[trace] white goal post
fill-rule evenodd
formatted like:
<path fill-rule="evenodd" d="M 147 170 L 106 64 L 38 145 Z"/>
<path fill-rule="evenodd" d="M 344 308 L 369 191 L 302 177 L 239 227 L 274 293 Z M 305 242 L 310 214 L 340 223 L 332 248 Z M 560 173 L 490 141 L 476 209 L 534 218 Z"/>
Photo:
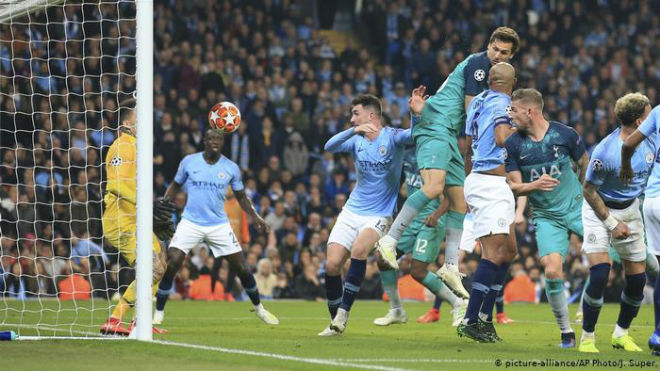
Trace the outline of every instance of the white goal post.
<path fill-rule="evenodd" d="M 16 331 L 19 339 L 78 338 L 101 337 L 99 329 L 113 310 L 117 299 L 135 275 L 137 282 L 135 339 L 151 342 L 152 284 L 153 95 L 153 0 L 0 0 L 0 331 Z M 137 238 L 137 258 L 134 271 L 107 242 L 102 230 L 103 196 L 105 188 L 105 156 L 112 141 L 117 138 L 121 117 L 126 108 L 120 103 L 136 95 L 137 127 L 137 196 L 136 200 Z"/>

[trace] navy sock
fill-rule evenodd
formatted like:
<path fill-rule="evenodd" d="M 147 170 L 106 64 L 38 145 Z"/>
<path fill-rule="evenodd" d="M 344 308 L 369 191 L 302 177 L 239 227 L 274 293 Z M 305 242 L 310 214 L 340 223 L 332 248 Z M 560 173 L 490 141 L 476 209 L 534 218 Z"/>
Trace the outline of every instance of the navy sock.
<path fill-rule="evenodd" d="M 343 290 L 342 280 L 340 275 L 334 276 L 326 275 L 325 279 L 326 293 L 328 309 L 332 320 L 334 318 L 341 303 Z"/>
<path fill-rule="evenodd" d="M 610 263 L 601 263 L 590 268 L 589 283 L 585 291 L 583 301 L 583 330 L 587 332 L 594 332 L 595 327 L 603 302 L 603 295 L 608 279 L 610 268 Z"/>
<path fill-rule="evenodd" d="M 252 304 L 256 306 L 260 304 L 260 299 L 259 294 L 254 277 L 251 273 L 244 272 L 246 274 L 239 274 L 239 278 L 244 288 L 252 303 Z"/>
<path fill-rule="evenodd" d="M 640 274 L 626 275 L 626 285 L 621 295 L 620 307 L 620 311 L 617 323 L 622 329 L 628 329 L 632 321 L 637 315 L 644 296 L 643 293 L 644 287 L 646 283 L 646 273 L 638 273 Z"/>
<path fill-rule="evenodd" d="M 156 295 L 157 299 L 156 304 L 156 309 L 159 311 L 163 311 L 167 301 L 169 297 L 169 293 L 173 284 L 172 279 L 163 278 L 159 284 L 159 287 Z"/>
<path fill-rule="evenodd" d="M 496 299 L 496 311 L 498 314 L 504 312 L 504 303 L 503 296 L 504 294 L 502 289 L 499 293 L 499 294 Z"/>
<path fill-rule="evenodd" d="M 433 308 L 437 310 L 441 307 L 442 299 L 436 296 L 435 300 L 433 304 Z"/>
<path fill-rule="evenodd" d="M 342 299 L 340 306 L 339 307 L 349 312 L 358 293 L 366 272 L 366 260 L 362 260 L 351 258 L 351 263 L 348 271 L 346 277 Z"/>
<path fill-rule="evenodd" d="M 655 326 L 657 331 L 660 331 L 660 279 L 660 275 L 659 273 L 656 277 L 655 281 L 653 297 Z"/>
<path fill-rule="evenodd" d="M 502 285 L 506 277 L 510 263 L 502 263 L 499 267 L 489 291 L 484 300 L 481 310 L 482 314 L 486 315 L 487 321 L 492 321 L 493 308 L 495 304 L 496 300 L 499 296 L 499 293 L 503 291 L 503 286 Z"/>
<path fill-rule="evenodd" d="M 478 315 L 483 303 L 484 299 L 488 293 L 497 273 L 499 267 L 494 263 L 485 259 L 481 259 L 474 275 L 468 306 L 465 317 L 468 324 L 476 323 L 478 319 Z"/>

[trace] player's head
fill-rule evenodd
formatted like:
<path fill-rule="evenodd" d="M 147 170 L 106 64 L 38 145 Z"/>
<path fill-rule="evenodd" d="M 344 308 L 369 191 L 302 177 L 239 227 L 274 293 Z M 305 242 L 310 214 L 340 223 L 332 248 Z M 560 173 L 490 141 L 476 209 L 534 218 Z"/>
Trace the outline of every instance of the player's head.
<path fill-rule="evenodd" d="M 527 132 L 534 121 L 543 117 L 543 111 L 544 103 L 542 94 L 538 90 L 530 88 L 520 89 L 513 92 L 511 99 L 510 110 L 509 114 L 512 121 L 519 131 L 523 132 Z"/>
<path fill-rule="evenodd" d="M 618 99 L 615 104 L 615 114 L 617 119 L 622 126 L 635 128 L 641 124 L 646 118 L 651 110 L 649 98 L 643 94 L 638 92 L 636 93 L 629 93 Z"/>
<path fill-rule="evenodd" d="M 211 128 L 206 131 L 204 138 L 204 151 L 208 154 L 217 156 L 221 153 L 224 142 L 224 133 L 220 130 Z"/>
<path fill-rule="evenodd" d="M 353 126 L 356 126 L 369 123 L 380 124 L 382 121 L 382 107 L 380 99 L 372 95 L 360 95 L 351 102 L 351 117 L 350 121 Z"/>
<path fill-rule="evenodd" d="M 136 131 L 136 101 L 134 98 L 130 98 L 123 101 L 119 103 L 119 121 L 121 124 L 121 129 L 135 135 Z"/>
<path fill-rule="evenodd" d="M 515 71 L 514 67 L 510 64 L 505 62 L 500 62 L 490 68 L 489 73 L 488 79 L 489 87 L 494 90 L 506 93 L 510 95 L 516 82 Z"/>
<path fill-rule="evenodd" d="M 493 65 L 500 62 L 508 62 L 518 50 L 520 43 L 520 39 L 516 31 L 508 27 L 498 27 L 491 35 L 487 49 L 487 56 Z"/>

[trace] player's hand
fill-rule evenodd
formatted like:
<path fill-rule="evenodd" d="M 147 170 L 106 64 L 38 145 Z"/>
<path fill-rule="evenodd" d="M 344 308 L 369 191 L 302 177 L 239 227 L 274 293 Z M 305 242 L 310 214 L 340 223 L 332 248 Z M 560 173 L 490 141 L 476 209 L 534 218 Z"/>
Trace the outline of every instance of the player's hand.
<path fill-rule="evenodd" d="M 161 221 L 154 221 L 153 230 L 159 240 L 163 241 L 171 239 L 173 237 L 175 230 L 174 225 L 171 219 Z"/>
<path fill-rule="evenodd" d="M 439 217 L 442 215 L 440 214 L 437 211 L 428 216 L 424 219 L 424 224 L 429 227 L 433 227 L 437 226 Z"/>
<path fill-rule="evenodd" d="M 368 124 L 363 124 L 355 127 L 355 133 L 363 135 L 372 133 L 376 133 L 378 130 L 376 126 L 370 123 L 366 123 Z"/>
<path fill-rule="evenodd" d="M 154 201 L 153 206 L 153 217 L 154 223 L 161 221 L 171 220 L 172 214 L 176 211 L 176 207 L 173 202 L 168 199 L 159 198 Z"/>
<path fill-rule="evenodd" d="M 619 221 L 616 227 L 612 231 L 611 233 L 613 238 L 618 240 L 622 240 L 627 238 L 630 237 L 631 233 L 630 229 L 627 224 L 621 221 Z"/>
<path fill-rule="evenodd" d="M 408 101 L 409 107 L 412 114 L 417 115 L 421 115 L 423 107 L 428 96 L 429 95 L 425 95 L 426 87 L 421 84 L 418 88 L 413 89 L 412 94 Z"/>
<path fill-rule="evenodd" d="M 539 179 L 532 183 L 535 183 L 535 189 L 538 190 L 546 192 L 551 191 L 557 186 L 558 186 L 560 182 L 556 179 L 547 174 L 543 174 Z"/>
<path fill-rule="evenodd" d="M 254 219 L 254 223 L 255 229 L 259 232 L 268 232 L 268 226 L 262 217 L 258 215 L 256 215 Z"/>
<path fill-rule="evenodd" d="M 526 220 L 524 214 L 520 214 L 516 213 L 514 221 L 516 227 L 517 226 L 522 225 Z"/>
<path fill-rule="evenodd" d="M 628 185 L 631 181 L 633 179 L 634 175 L 633 169 L 631 167 L 624 164 L 621 168 L 619 175 L 620 179 L 621 180 L 623 184 Z"/>

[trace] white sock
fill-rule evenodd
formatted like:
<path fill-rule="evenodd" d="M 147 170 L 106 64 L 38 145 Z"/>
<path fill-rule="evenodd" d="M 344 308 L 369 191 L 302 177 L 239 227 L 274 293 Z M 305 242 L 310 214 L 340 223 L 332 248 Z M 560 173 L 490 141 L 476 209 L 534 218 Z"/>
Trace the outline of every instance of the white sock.
<path fill-rule="evenodd" d="M 618 338 L 628 334 L 628 329 L 624 329 L 622 328 L 617 324 L 615 327 L 613 334 L 613 338 L 614 337 Z"/>
<path fill-rule="evenodd" d="M 588 339 L 594 339 L 595 337 L 595 333 L 593 332 L 588 332 L 583 330 L 582 333 L 581 337 L 581 341 Z"/>
<path fill-rule="evenodd" d="M 254 307 L 257 312 L 265 310 L 265 309 L 262 304 L 263 303 L 259 303 L 259 304 L 254 306 Z"/>
<path fill-rule="evenodd" d="M 441 299 L 445 300 L 453 307 L 455 307 L 461 304 L 461 299 L 458 298 L 447 286 L 443 284 L 438 294 L 438 295 Z"/>
<path fill-rule="evenodd" d="M 391 309 L 401 309 L 402 307 L 399 295 L 397 286 L 384 286 L 383 288 L 387 295 L 390 301 L 390 305 Z"/>
<path fill-rule="evenodd" d="M 460 244 L 463 230 L 461 229 L 449 228 L 449 226 L 446 230 L 446 238 L 445 259 L 445 263 L 448 264 L 458 265 L 458 261 L 459 249 Z"/>

